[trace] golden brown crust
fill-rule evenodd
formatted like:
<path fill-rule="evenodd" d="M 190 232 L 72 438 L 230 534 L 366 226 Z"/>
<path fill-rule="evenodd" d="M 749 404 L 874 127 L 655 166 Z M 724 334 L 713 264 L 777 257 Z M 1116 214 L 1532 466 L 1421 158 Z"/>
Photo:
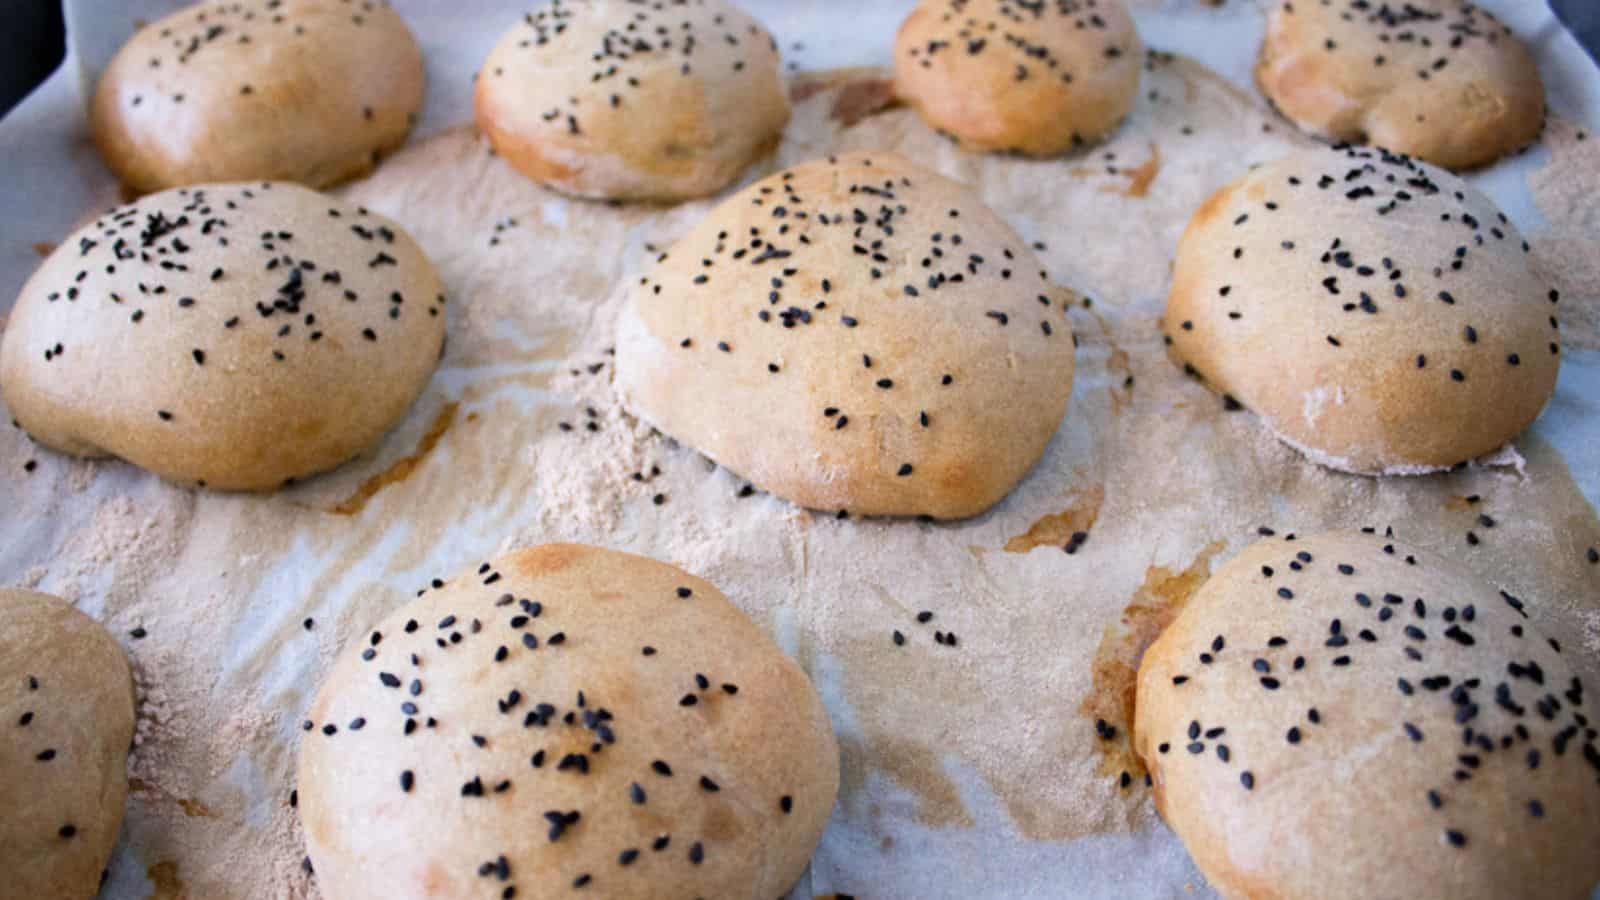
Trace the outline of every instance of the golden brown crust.
<path fill-rule="evenodd" d="M 291 183 L 176 188 L 112 210 L 63 241 L 23 288 L 0 344 L 0 386 L 11 414 L 37 441 L 73 455 L 120 457 L 169 479 L 237 490 L 262 490 L 336 466 L 373 444 L 402 417 L 427 383 L 442 350 L 446 325 L 438 277 L 420 247 L 391 220 Z"/>
<path fill-rule="evenodd" d="M 86 900 L 97 895 L 103 870 L 117 841 L 127 790 L 125 766 L 134 731 L 134 691 L 130 669 L 120 645 L 102 626 L 56 597 L 20 590 L 0 588 L 0 803 L 0 866 L 6 880 L 0 891 L 8 897 Z"/>
<path fill-rule="evenodd" d="M 1559 646 L 1540 635 L 1529 616 L 1538 610 L 1431 554 L 1373 534 L 1329 533 L 1296 540 L 1275 538 L 1254 544 L 1216 572 L 1145 655 L 1140 671 L 1133 744 L 1150 769 L 1165 820 L 1176 830 L 1213 886 L 1227 897 L 1585 898 L 1600 878 L 1600 756 L 1594 745 L 1592 701 Z"/>
<path fill-rule="evenodd" d="M 969 148 L 984 151 L 1014 151 L 1036 156 L 1052 156 L 1104 136 L 1118 125 L 1131 107 L 1142 74 L 1143 44 L 1121 0 L 1053 0 L 1035 5 L 1021 5 L 1005 0 L 923 0 L 899 28 L 894 51 L 896 92 L 932 127 L 952 136 Z"/>
<path fill-rule="evenodd" d="M 663 256 L 655 269 L 634 286 L 618 330 L 618 385 L 631 408 L 650 422 L 758 485 L 801 506 L 869 515 L 922 515 L 955 519 L 979 513 L 1004 497 L 1038 459 L 1065 414 L 1073 378 L 1073 336 L 1066 313 L 1072 294 L 1051 284 L 1028 246 L 968 189 L 892 154 L 857 153 L 806 163 L 757 183 L 724 202 Z"/>
<path fill-rule="evenodd" d="M 1535 419 L 1553 391 L 1560 360 L 1552 292 L 1532 271 L 1521 236 L 1487 198 L 1458 178 L 1431 166 L 1372 150 L 1318 148 L 1265 165 L 1224 187 L 1196 212 L 1180 241 L 1163 327 L 1175 356 L 1212 387 L 1255 411 L 1280 437 L 1327 466 L 1365 474 L 1405 474 L 1444 468 L 1493 452 L 1512 440 Z"/>
<path fill-rule="evenodd" d="M 538 9 L 509 30 L 493 49 L 479 73 L 474 92 L 475 118 L 497 152 L 528 177 L 566 193 L 590 198 L 673 201 L 710 195 L 737 178 L 749 164 L 775 146 L 790 115 L 774 40 L 756 21 L 723 0 L 701 0 L 658 7 L 596 0 L 577 0 Z"/>
<path fill-rule="evenodd" d="M 345 651 L 312 705 L 300 748 L 298 786 L 307 844 L 323 893 L 338 897 L 459 897 L 514 888 L 517 898 L 567 897 L 577 883 L 605 897 L 705 896 L 768 900 L 791 887 L 807 863 L 832 810 L 839 781 L 838 752 L 826 712 L 802 670 L 710 584 L 650 559 L 579 545 L 549 545 L 516 552 L 466 572 L 397 611 Z"/>
<path fill-rule="evenodd" d="M 369 171 L 381 156 L 403 143 L 421 107 L 425 80 L 420 50 L 401 17 L 385 4 L 370 3 L 357 7 L 334 0 L 250 0 L 240 3 L 203 3 L 180 11 L 141 29 L 121 48 L 97 84 L 90 111 L 92 133 L 105 161 L 125 184 L 139 194 L 198 183 L 256 180 L 287 180 L 323 188 Z"/>
<path fill-rule="evenodd" d="M 1339 0 L 1330 3 L 1285 0 L 1273 9 L 1254 74 L 1262 92 L 1302 129 L 1335 140 L 1374 144 L 1457 171 L 1486 165 L 1536 140 L 1544 121 L 1544 87 L 1531 54 L 1519 39 L 1489 13 L 1461 0 L 1422 0 L 1401 5 Z"/>

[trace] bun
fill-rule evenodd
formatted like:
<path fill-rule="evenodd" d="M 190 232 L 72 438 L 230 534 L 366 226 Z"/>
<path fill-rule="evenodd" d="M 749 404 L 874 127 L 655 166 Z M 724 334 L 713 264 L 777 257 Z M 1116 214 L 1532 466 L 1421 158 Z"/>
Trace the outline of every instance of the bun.
<path fill-rule="evenodd" d="M 1534 420 L 1554 390 L 1560 359 L 1554 292 L 1533 272 L 1522 236 L 1490 200 L 1460 179 L 1432 166 L 1372 148 L 1305 150 L 1253 170 L 1217 192 L 1194 214 L 1180 242 L 1163 326 L 1174 355 L 1210 386 L 1252 409 L 1281 438 L 1324 466 L 1364 474 L 1413 474 L 1435 471 L 1493 452 L 1512 440 Z"/>
<path fill-rule="evenodd" d="M 1557 642 L 1540 634 L 1529 620 L 1527 604 L 1439 557 L 1373 534 L 1330 533 L 1299 540 L 1271 539 L 1257 543 L 1217 570 L 1146 653 L 1138 675 L 1134 745 L 1151 772 L 1158 807 L 1213 886 L 1226 897 L 1587 898 L 1600 877 L 1600 765 L 1591 698 Z"/>
<path fill-rule="evenodd" d="M 624 200 L 678 201 L 710 195 L 736 179 L 753 161 L 775 147 L 790 116 L 775 41 L 756 21 L 724 0 L 680 0 L 671 4 L 567 0 L 543 6 L 507 32 L 490 54 L 476 80 L 476 122 L 500 155 L 525 175 L 556 190 L 583 197 Z"/>
<path fill-rule="evenodd" d="M 242 0 L 192 5 L 141 29 L 121 48 L 97 84 L 91 108 L 91 131 L 104 159 L 125 185 L 140 193 L 209 182 L 285 180 L 322 188 L 365 173 L 385 154 L 403 143 L 423 103 L 424 71 L 419 48 L 402 19 L 384 3 L 319 0 Z"/>
<path fill-rule="evenodd" d="M 9 897 L 42 900 L 89 900 L 97 895 L 104 870 L 117 841 L 127 792 L 126 759 L 134 734 L 134 688 L 128 662 L 119 644 L 103 627 L 59 598 L 21 590 L 0 588 L 0 798 L 4 798 L 5 812 L 0 818 L 0 867 L 7 882 L 0 892 Z"/>
<path fill-rule="evenodd" d="M 1131 108 L 1143 69 L 1143 44 L 1122 0 L 1057 0 L 1022 4 L 1009 0 L 922 0 L 898 30 L 894 51 L 896 92 L 932 127 L 957 139 L 963 146 L 980 151 L 1014 151 L 1033 156 L 1053 156 L 1101 138 L 1116 128 Z"/>
<path fill-rule="evenodd" d="M 345 650 L 311 707 L 300 746 L 298 790 L 308 849 L 324 896 L 344 898 L 515 896 L 519 900 L 568 897 L 576 886 L 607 898 L 704 897 L 773 898 L 789 889 L 805 868 L 831 811 L 838 785 L 838 751 L 825 710 L 803 672 L 714 587 L 671 566 L 636 556 L 577 545 L 545 545 L 473 568 L 395 612 Z"/>
<path fill-rule="evenodd" d="M 1065 310 L 1074 295 L 1051 284 L 1029 247 L 969 189 L 889 153 L 855 153 L 807 163 L 761 181 L 725 201 L 684 237 L 632 289 L 618 329 L 618 386 L 631 408 L 648 421 L 766 490 L 804 506 L 869 515 L 922 515 L 955 519 L 979 513 L 1004 497 L 1037 460 L 1064 417 L 1073 381 L 1073 335 Z"/>
<path fill-rule="evenodd" d="M 424 387 L 443 349 L 445 320 L 438 276 L 422 251 L 397 223 L 291 183 L 202 185 L 162 192 L 108 212 L 63 241 L 23 287 L 0 344 L 0 387 L 13 418 L 37 441 L 75 456 L 118 456 L 169 479 L 233 490 L 262 490 L 336 466 L 373 444 L 400 419 Z"/>
<path fill-rule="evenodd" d="M 1544 122 L 1546 93 L 1531 53 L 1515 34 L 1484 9 L 1460 0 L 1414 0 L 1404 3 L 1372 3 L 1367 0 L 1284 0 L 1273 9 L 1254 74 L 1261 91 L 1301 129 L 1334 140 L 1373 144 L 1455 170 L 1484 166 L 1537 139 Z"/>

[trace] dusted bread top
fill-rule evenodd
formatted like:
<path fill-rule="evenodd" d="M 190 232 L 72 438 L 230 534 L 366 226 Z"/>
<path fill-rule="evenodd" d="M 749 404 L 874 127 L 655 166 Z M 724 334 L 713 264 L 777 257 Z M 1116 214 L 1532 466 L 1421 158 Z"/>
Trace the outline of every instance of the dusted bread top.
<path fill-rule="evenodd" d="M 1074 295 L 1052 284 L 1030 248 L 968 188 L 889 153 L 854 153 L 803 164 L 757 183 L 725 201 L 677 243 L 633 286 L 618 330 L 618 383 L 629 405 L 649 422 L 772 493 L 807 507 L 856 513 L 957 518 L 979 513 L 1004 497 L 1036 461 L 1063 418 L 1071 391 L 1074 343 L 1066 311 Z"/>
<path fill-rule="evenodd" d="M 376 442 L 402 417 L 428 381 L 442 351 L 445 333 L 444 299 L 436 272 L 421 249 L 396 222 L 291 183 L 209 185 L 165 191 L 110 211 L 63 240 L 24 287 L 0 343 L 0 386 L 11 414 L 37 441 L 75 455 L 120 457 L 167 478 L 225 489 L 262 490 L 338 465 Z"/>
<path fill-rule="evenodd" d="M 1158 806 L 1212 884 L 1229 897 L 1585 898 L 1600 878 L 1600 755 L 1597 751 L 1593 698 L 1559 643 L 1538 632 L 1538 609 L 1440 557 L 1372 533 L 1329 533 L 1298 539 L 1277 537 L 1254 544 L 1214 573 L 1145 655 L 1139 672 L 1134 743 L 1152 775 Z"/>
<path fill-rule="evenodd" d="M 397 610 L 345 649 L 311 707 L 299 750 L 299 803 L 311 859 L 324 894 L 349 900 L 409 896 L 550 898 L 571 896 L 575 888 L 611 898 L 782 896 L 801 876 L 831 812 L 839 778 L 838 750 L 826 713 L 805 674 L 749 618 L 707 583 L 654 560 L 585 546 L 545 544 L 473 567 Z"/>
<path fill-rule="evenodd" d="M 1405 474 L 1438 470 L 1495 451 L 1516 437 L 1535 419 L 1554 390 L 1560 355 L 1555 292 L 1533 271 L 1523 237 L 1489 199 L 1454 175 L 1409 158 L 1363 147 L 1303 150 L 1255 169 L 1218 191 L 1194 214 L 1179 244 L 1163 328 L 1176 357 L 1209 385 L 1259 414 L 1268 427 L 1319 463 L 1365 474 Z"/>
<path fill-rule="evenodd" d="M 386 3 L 363 0 L 232 0 L 195 4 L 142 28 L 121 48 L 99 80 L 91 108 L 91 130 L 106 162 L 125 184 L 140 193 L 209 182 L 287 180 L 321 189 L 370 170 L 382 155 L 403 143 L 422 106 L 425 76 L 420 50 L 404 21 Z"/>
<path fill-rule="evenodd" d="M 755 158 L 775 147 L 790 116 L 775 40 L 754 19 L 724 0 L 555 0 L 528 14 L 501 38 L 476 76 L 476 120 L 499 154 L 524 174 L 557 190 L 582 197 L 628 200 L 678 201 L 712 194 L 737 178 Z"/>

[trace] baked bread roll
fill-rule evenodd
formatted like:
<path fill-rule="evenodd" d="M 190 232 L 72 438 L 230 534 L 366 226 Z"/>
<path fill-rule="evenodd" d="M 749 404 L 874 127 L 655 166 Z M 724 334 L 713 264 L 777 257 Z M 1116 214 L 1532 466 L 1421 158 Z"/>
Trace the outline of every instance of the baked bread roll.
<path fill-rule="evenodd" d="M 1555 387 L 1560 355 L 1554 291 L 1533 272 L 1522 236 L 1489 199 L 1459 178 L 1431 166 L 1375 149 L 1319 147 L 1261 166 L 1218 191 L 1192 217 L 1180 241 L 1163 327 L 1175 356 L 1210 386 L 1258 413 L 1278 436 L 1324 466 L 1362 474 L 1416 474 L 1439 470 L 1499 449 L 1534 421 Z"/>
<path fill-rule="evenodd" d="M 710 195 L 734 180 L 756 158 L 774 149 L 790 116 L 775 40 L 753 19 L 724 0 L 677 0 L 671 3 L 641 3 L 622 0 L 558 0 L 533 11 L 501 38 L 478 73 L 475 91 L 476 121 L 498 153 L 525 175 L 556 190 L 582 197 L 627 200 L 677 201 Z"/>
<path fill-rule="evenodd" d="M 1144 656 L 1138 679 L 1134 745 L 1151 772 L 1158 807 L 1214 887 L 1227 897 L 1458 898 L 1588 898 L 1600 878 L 1600 764 L 1592 699 L 1557 642 L 1532 626 L 1524 603 L 1440 557 L 1372 534 L 1328 533 L 1305 539 L 1271 539 L 1255 544 L 1215 572 Z"/>
<path fill-rule="evenodd" d="M 22 590 L 0 588 L 0 809 L 0 871 L 4 872 L 3 896 L 36 900 L 87 900 L 97 895 L 103 872 L 117 841 L 127 790 L 125 766 L 134 731 L 134 689 L 128 662 L 119 644 L 103 627 L 59 598 Z"/>
<path fill-rule="evenodd" d="M 957 139 L 963 146 L 979 151 L 1013 151 L 1034 156 L 1051 156 L 1098 139 L 1114 129 L 1130 110 L 1141 79 L 1144 47 L 1122 0 L 1047 0 L 1031 4 L 1007 0 L 922 0 L 899 29 L 894 48 L 895 90 L 932 127 Z"/>
<path fill-rule="evenodd" d="M 1254 73 L 1261 91 L 1300 129 L 1334 140 L 1373 144 L 1455 170 L 1487 165 L 1535 140 L 1542 129 L 1545 111 L 1544 87 L 1531 53 L 1515 34 L 1488 12 L 1465 0 L 1410 0 L 1404 3 L 1377 3 L 1364 0 L 1281 0 L 1269 14 L 1267 32 Z"/>
<path fill-rule="evenodd" d="M 764 489 L 803 506 L 868 515 L 921 515 L 955 519 L 979 513 L 1004 497 L 1037 460 L 1064 417 L 1073 381 L 1073 336 L 1066 312 L 1074 295 L 1053 285 L 1027 245 L 969 189 L 889 153 L 857 153 L 806 163 L 761 181 L 724 202 L 668 251 L 632 290 L 618 329 L 617 384 L 633 412 Z"/>
<path fill-rule="evenodd" d="M 140 29 L 119 51 L 98 81 L 91 108 L 91 131 L 105 161 L 124 184 L 141 193 L 206 182 L 288 180 L 322 188 L 368 172 L 384 154 L 403 143 L 422 105 L 425 77 L 420 51 L 405 23 L 386 3 L 342 0 L 244 0 L 240 2 L 195 4 Z"/>
<path fill-rule="evenodd" d="M 436 272 L 416 243 L 393 221 L 299 186 L 281 182 L 200 186 L 162 192 L 110 211 L 65 239 L 24 285 L 0 342 L 0 388 L 12 417 L 37 441 L 72 455 L 120 457 L 169 479 L 224 489 L 261 490 L 338 465 L 374 443 L 399 420 L 424 387 L 442 351 L 445 332 L 444 302 Z"/>
<path fill-rule="evenodd" d="M 765 900 L 782 895 L 801 876 L 831 812 L 839 779 L 838 751 L 825 710 L 802 670 L 713 586 L 674 567 L 637 556 L 577 545 L 544 545 L 474 567 L 396 611 L 344 651 L 312 705 L 298 752 L 298 791 L 308 850 L 324 896 L 346 899 L 411 897 L 569 897 L 576 887 L 606 898 L 705 897 Z"/>

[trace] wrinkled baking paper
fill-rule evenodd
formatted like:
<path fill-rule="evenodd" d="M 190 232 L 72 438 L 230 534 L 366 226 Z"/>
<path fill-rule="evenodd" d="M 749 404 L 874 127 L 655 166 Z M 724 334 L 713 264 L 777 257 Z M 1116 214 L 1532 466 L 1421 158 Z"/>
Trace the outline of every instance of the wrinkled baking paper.
<path fill-rule="evenodd" d="M 1600 77 L 1540 2 L 1486 2 L 1537 47 L 1553 113 L 1543 145 L 1473 177 L 1533 239 L 1537 260 L 1562 290 L 1567 362 L 1552 406 L 1517 446 L 1525 467 L 1477 466 L 1433 478 L 1372 480 L 1319 470 L 1270 437 L 1248 412 L 1232 412 L 1166 360 L 1157 327 L 1176 240 L 1190 211 L 1221 183 L 1306 141 L 1267 110 L 1248 80 L 1263 17 L 1254 3 L 1135 2 L 1140 28 L 1153 53 L 1136 110 L 1109 143 L 1046 163 L 964 154 L 888 102 L 885 66 L 894 30 L 911 3 L 745 2 L 779 37 L 797 106 L 782 148 L 746 178 L 841 149 L 892 149 L 972 185 L 1040 251 L 1053 277 L 1093 299 L 1071 315 L 1082 345 L 1071 413 L 1035 471 L 993 511 L 960 524 L 839 520 L 760 494 L 741 498 L 741 480 L 645 427 L 617 406 L 610 351 L 621 286 L 711 207 L 710 201 L 669 209 L 571 202 L 529 183 L 492 155 L 470 127 L 470 73 L 522 6 L 397 0 L 428 54 L 428 110 L 410 145 L 342 194 L 404 222 L 439 265 L 451 297 L 448 353 L 422 400 L 379 448 L 334 472 L 269 497 L 221 495 L 167 485 L 122 463 L 72 461 L 0 430 L 0 581 L 63 594 L 123 636 L 138 669 L 143 701 L 127 820 L 105 898 L 315 897 L 290 799 L 299 719 L 336 650 L 428 581 L 520 544 L 581 540 L 669 559 L 715 582 L 805 665 L 825 698 L 844 751 L 844 788 L 813 865 L 793 896 L 1186 897 L 1211 893 L 1175 837 L 1159 822 L 1127 743 L 1134 667 L 1144 646 L 1210 572 L 1267 525 L 1282 531 L 1378 525 L 1457 560 L 1528 599 L 1539 625 L 1577 649 L 1583 677 L 1600 678 L 1600 569 L 1584 559 L 1600 538 L 1593 502 L 1600 496 L 1600 215 L 1592 211 L 1600 170 Z M 70 226 L 119 198 L 87 139 L 80 98 L 133 23 L 176 5 L 149 0 L 106 6 L 69 0 L 72 60 L 0 126 L 6 203 L 0 217 L 0 309 Z M 1072 555 L 1062 549 L 1075 530 L 1090 536 Z M 1112 740 L 1097 737 L 1096 718 L 1116 727 Z"/>

